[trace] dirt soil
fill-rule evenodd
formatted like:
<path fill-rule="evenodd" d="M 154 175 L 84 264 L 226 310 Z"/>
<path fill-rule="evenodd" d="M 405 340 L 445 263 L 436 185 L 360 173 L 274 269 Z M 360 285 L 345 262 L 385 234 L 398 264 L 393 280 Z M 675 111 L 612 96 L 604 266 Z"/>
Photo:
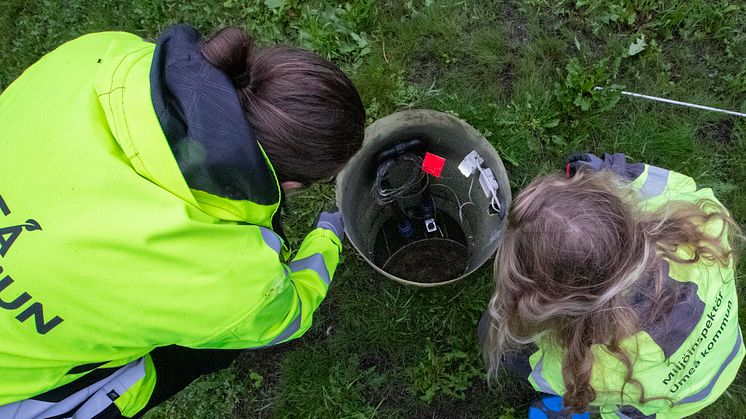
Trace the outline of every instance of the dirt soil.
<path fill-rule="evenodd" d="M 461 276 L 466 270 L 468 262 L 468 251 L 466 247 L 452 240 L 446 239 L 428 239 L 412 243 L 402 248 L 389 258 L 383 269 L 395 276 L 415 282 L 426 283 L 433 283 L 446 281 Z"/>
<path fill-rule="evenodd" d="M 703 126 L 698 129 L 695 136 L 700 140 L 707 142 L 726 145 L 733 142 L 734 121 L 730 118 L 726 118 Z"/>

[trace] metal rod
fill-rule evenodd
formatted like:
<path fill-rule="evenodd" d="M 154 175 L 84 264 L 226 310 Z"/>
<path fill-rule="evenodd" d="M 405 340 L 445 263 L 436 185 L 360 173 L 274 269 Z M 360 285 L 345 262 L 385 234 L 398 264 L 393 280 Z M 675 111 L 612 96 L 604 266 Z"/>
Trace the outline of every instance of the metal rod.
<path fill-rule="evenodd" d="M 742 117 L 746 117 L 746 113 L 742 113 L 734 111 L 726 110 L 707 106 L 695 104 L 663 98 L 631 92 L 623 91 L 619 91 L 624 95 L 642 98 L 654 101 L 676 105 L 684 106 L 689 107 L 711 111 L 724 113 L 728 114 Z M 595 90 L 606 90 L 602 87 L 595 87 Z"/>

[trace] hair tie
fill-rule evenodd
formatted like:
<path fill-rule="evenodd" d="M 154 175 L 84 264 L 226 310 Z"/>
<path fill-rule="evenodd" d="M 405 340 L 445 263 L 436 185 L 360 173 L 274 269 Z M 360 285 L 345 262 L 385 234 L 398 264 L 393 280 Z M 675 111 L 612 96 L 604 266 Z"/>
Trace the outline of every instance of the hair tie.
<path fill-rule="evenodd" d="M 246 70 L 232 78 L 233 84 L 237 89 L 243 89 L 248 87 L 251 83 L 251 75 L 249 70 Z"/>

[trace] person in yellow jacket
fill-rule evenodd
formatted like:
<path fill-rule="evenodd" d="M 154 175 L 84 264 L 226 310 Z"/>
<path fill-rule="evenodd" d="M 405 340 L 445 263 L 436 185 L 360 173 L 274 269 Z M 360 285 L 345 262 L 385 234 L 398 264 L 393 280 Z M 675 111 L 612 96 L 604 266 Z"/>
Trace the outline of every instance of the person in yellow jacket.
<path fill-rule="evenodd" d="M 600 158 L 586 152 L 571 156 L 566 173 L 537 178 L 515 199 L 495 264 L 496 289 L 479 329 L 491 376 L 501 369 L 511 371 L 543 394 L 529 409 L 529 418 L 583 418 L 595 411 L 605 418 L 678 418 L 690 415 L 715 402 L 735 378 L 745 353 L 738 317 L 738 305 L 734 274 L 733 240 L 741 234 L 737 225 L 709 188 L 698 189 L 691 177 L 646 164 L 627 164 L 624 154 L 606 155 Z"/>
<path fill-rule="evenodd" d="M 311 324 L 313 313 L 325 296 L 337 266 L 344 230 L 339 212 L 324 212 L 291 259 L 279 222 L 283 190 L 334 176 L 362 144 L 365 114 L 359 95 L 348 78 L 335 66 L 311 52 L 284 46 L 255 49 L 250 36 L 238 28 L 226 28 L 205 41 L 195 29 L 181 24 L 164 31 L 154 45 L 132 34 L 113 32 L 86 35 L 59 47 L 30 67 L 0 95 L 0 316 L 0 417 L 135 417 L 171 396 L 202 374 L 227 367 L 242 349 L 270 347 L 301 336 Z"/>

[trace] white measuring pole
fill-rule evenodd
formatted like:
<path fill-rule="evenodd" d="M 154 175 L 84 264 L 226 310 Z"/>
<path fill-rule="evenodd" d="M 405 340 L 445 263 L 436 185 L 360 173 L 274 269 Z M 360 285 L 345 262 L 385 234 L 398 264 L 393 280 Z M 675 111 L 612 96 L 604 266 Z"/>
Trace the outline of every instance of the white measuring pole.
<path fill-rule="evenodd" d="M 727 110 L 696 104 L 685 102 L 668 99 L 659 97 L 624 91 L 619 91 L 624 95 L 642 98 L 654 101 L 671 104 L 706 110 L 710 111 L 719 112 L 742 117 L 746 117 L 746 113 L 739 112 Z M 595 87 L 595 90 L 606 90 L 602 87 Z"/>

